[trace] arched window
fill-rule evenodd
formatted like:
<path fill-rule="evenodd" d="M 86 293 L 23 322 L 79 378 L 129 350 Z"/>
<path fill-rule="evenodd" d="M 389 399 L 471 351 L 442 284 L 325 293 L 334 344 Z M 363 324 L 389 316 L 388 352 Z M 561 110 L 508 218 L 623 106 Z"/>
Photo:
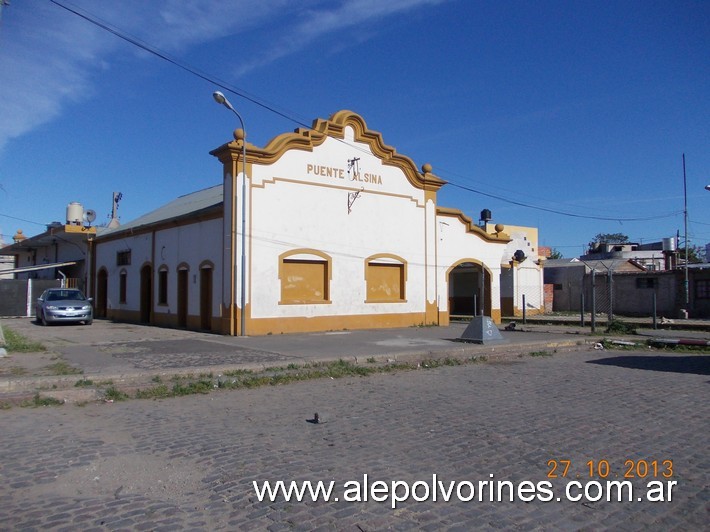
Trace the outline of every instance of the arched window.
<path fill-rule="evenodd" d="M 124 305 L 127 301 L 127 271 L 124 269 L 122 269 L 119 274 L 119 303 Z"/>
<path fill-rule="evenodd" d="M 165 265 L 161 265 L 158 272 L 158 305 L 168 305 L 168 267 Z"/>
<path fill-rule="evenodd" d="M 406 261 L 400 257 L 390 254 L 377 254 L 365 259 L 365 275 L 367 287 L 367 296 L 366 303 L 401 302 L 406 302 L 406 289 L 407 267 Z"/>
<path fill-rule="evenodd" d="M 316 250 L 308 249 L 300 249 L 284 253 L 279 258 L 279 278 L 281 282 L 281 297 L 280 304 L 303 304 L 330 303 L 330 281 L 332 277 L 331 260 L 330 256 Z"/>

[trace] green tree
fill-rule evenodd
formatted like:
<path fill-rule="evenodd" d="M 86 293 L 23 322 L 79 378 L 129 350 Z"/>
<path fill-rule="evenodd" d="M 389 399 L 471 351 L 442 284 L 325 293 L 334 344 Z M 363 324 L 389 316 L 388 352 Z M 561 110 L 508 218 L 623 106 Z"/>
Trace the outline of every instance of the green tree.
<path fill-rule="evenodd" d="M 591 243 L 596 243 L 621 244 L 630 243 L 629 238 L 627 235 L 620 233 L 598 233 L 594 238 Z"/>
<path fill-rule="evenodd" d="M 588 245 L 589 251 L 593 253 L 603 244 L 622 244 L 629 243 L 629 238 L 627 235 L 620 233 L 598 233 Z"/>
<path fill-rule="evenodd" d="M 704 262 L 705 258 L 705 250 L 702 246 L 690 245 L 688 248 L 688 264 L 695 264 Z M 685 248 L 681 248 L 678 250 L 681 258 L 685 259 Z"/>
<path fill-rule="evenodd" d="M 549 259 L 561 259 L 563 258 L 563 254 L 558 250 L 556 248 L 552 248 L 549 257 Z"/>

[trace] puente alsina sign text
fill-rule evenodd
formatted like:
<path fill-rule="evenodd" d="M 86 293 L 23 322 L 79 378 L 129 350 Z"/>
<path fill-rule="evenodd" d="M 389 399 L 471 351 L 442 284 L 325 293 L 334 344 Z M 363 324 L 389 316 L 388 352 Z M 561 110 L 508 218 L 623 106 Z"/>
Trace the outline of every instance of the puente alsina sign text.
<path fill-rule="evenodd" d="M 344 168 L 333 167 L 320 165 L 310 164 L 305 165 L 307 174 L 318 176 L 364 183 L 371 183 L 377 185 L 383 185 L 381 175 L 369 173 L 357 173 L 353 171 L 349 172 Z"/>

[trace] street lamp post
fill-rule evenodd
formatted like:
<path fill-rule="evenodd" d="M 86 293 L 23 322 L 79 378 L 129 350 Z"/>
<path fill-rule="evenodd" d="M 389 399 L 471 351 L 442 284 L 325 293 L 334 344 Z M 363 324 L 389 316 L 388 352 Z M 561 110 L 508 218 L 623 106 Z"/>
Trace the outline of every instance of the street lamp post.
<path fill-rule="evenodd" d="M 684 188 L 684 221 L 685 243 L 685 256 L 684 279 L 684 291 L 686 312 L 685 317 L 688 318 L 689 306 L 689 284 L 688 261 L 688 253 L 689 249 L 688 242 L 688 219 L 687 196 L 687 184 L 686 173 L 685 156 L 683 152 L 682 156 Z"/>
<path fill-rule="evenodd" d="M 245 241 L 246 217 L 245 211 L 246 207 L 246 132 L 244 122 L 241 116 L 234 108 L 221 91 L 214 91 L 213 96 L 214 100 L 219 104 L 223 105 L 233 112 L 239 120 L 242 130 L 242 163 L 243 167 L 242 178 L 242 190 L 241 249 L 240 304 L 241 305 L 240 326 L 240 335 L 245 337 L 245 317 L 246 285 L 245 281 L 246 269 Z M 231 281 L 232 288 L 231 292 L 230 313 L 230 331 L 233 332 L 234 316 L 234 289 L 233 291 L 234 275 L 232 270 Z M 233 230 L 235 213 L 234 196 L 231 200 L 232 208 L 232 249 L 231 254 L 234 261 L 234 248 L 236 244 L 236 239 Z M 232 186 L 232 195 L 234 195 L 234 186 Z"/>

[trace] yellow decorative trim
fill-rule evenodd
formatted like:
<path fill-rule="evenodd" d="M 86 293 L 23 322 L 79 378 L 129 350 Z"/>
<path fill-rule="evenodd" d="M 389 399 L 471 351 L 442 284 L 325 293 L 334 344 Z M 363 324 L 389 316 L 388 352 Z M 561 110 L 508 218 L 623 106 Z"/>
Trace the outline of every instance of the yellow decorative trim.
<path fill-rule="evenodd" d="M 311 300 L 305 300 L 293 301 L 288 299 L 284 299 L 283 292 L 283 285 L 282 285 L 279 305 L 331 304 L 330 296 L 331 292 L 330 287 L 330 283 L 332 280 L 332 258 L 325 253 L 315 249 L 309 248 L 300 248 L 285 252 L 279 255 L 278 273 L 278 277 L 281 283 L 283 283 L 284 273 L 284 262 L 298 255 L 311 255 L 317 257 L 316 259 L 292 259 L 295 260 L 300 260 L 316 262 L 326 262 L 327 286 L 324 287 L 325 293 L 323 299 Z"/>
<path fill-rule="evenodd" d="M 332 115 L 329 120 L 319 119 L 314 120 L 310 129 L 298 128 L 292 133 L 284 133 L 275 137 L 263 148 L 259 148 L 249 143 L 246 144 L 247 163 L 266 165 L 274 164 L 289 150 L 313 151 L 315 147 L 322 145 L 328 137 L 339 139 L 345 139 L 345 129 L 350 126 L 354 132 L 354 141 L 367 144 L 373 153 L 382 160 L 383 164 L 400 168 L 413 186 L 419 189 L 435 192 L 441 188 L 446 182 L 432 173 L 430 167 L 423 173 L 418 171 L 413 161 L 408 157 L 397 153 L 395 148 L 385 144 L 380 133 L 369 129 L 361 116 L 351 111 L 342 110 Z M 242 148 L 242 141 L 235 140 L 213 150 L 209 153 L 216 157 L 226 166 L 239 158 Z"/>
<path fill-rule="evenodd" d="M 279 257 L 279 279 L 281 279 L 282 273 L 282 262 L 289 259 L 291 257 L 297 255 L 313 255 L 322 259 L 328 264 L 328 276 L 329 280 L 332 280 L 332 258 L 325 253 L 315 249 L 309 248 L 299 248 L 282 253 Z"/>
<path fill-rule="evenodd" d="M 456 267 L 466 263 L 471 263 L 476 265 L 481 266 L 481 268 L 486 270 L 487 273 L 492 280 L 492 272 L 481 260 L 472 258 L 466 258 L 458 260 L 454 263 L 446 270 L 445 275 L 448 281 L 448 278 L 453 269 L 457 268 Z"/>
<path fill-rule="evenodd" d="M 356 315 L 343 315 L 310 317 L 266 318 L 252 319 L 246 324 L 250 335 L 260 335 L 351 330 L 362 329 L 408 327 L 426 325 L 425 313 L 399 313 Z"/>
<path fill-rule="evenodd" d="M 96 227 L 92 226 L 74 225 L 65 225 L 64 228 L 65 233 L 83 233 L 91 235 L 96 235 Z"/>
<path fill-rule="evenodd" d="M 301 185 L 307 184 L 309 186 L 319 187 L 331 189 L 354 191 L 360 191 L 364 194 L 378 195 L 404 199 L 409 201 L 415 204 L 417 208 L 423 208 L 424 204 L 417 199 L 409 195 L 401 194 L 397 194 L 389 192 L 384 192 L 370 189 L 362 191 L 360 188 L 349 186 L 342 186 L 320 183 L 310 182 L 296 179 L 273 177 L 274 178 L 264 180 L 259 184 L 250 186 L 254 189 L 265 189 L 267 185 L 274 185 L 280 182 Z"/>
<path fill-rule="evenodd" d="M 502 243 L 507 243 L 511 241 L 510 238 L 502 233 L 498 236 L 488 233 L 483 229 L 479 227 L 467 216 L 461 211 L 457 209 L 437 206 L 437 215 L 442 216 L 449 216 L 457 218 L 463 223 L 468 226 L 467 232 L 472 233 L 489 242 Z"/>
<path fill-rule="evenodd" d="M 432 302 L 426 301 L 426 308 L 425 325 L 439 325 L 439 317 L 438 308 L 436 302 Z"/>
<path fill-rule="evenodd" d="M 502 322 L 501 312 L 500 309 L 491 309 L 491 318 L 494 323 L 499 324 Z"/>
<path fill-rule="evenodd" d="M 408 279 L 407 262 L 401 257 L 393 254 L 385 253 L 381 253 L 370 256 L 364 260 L 364 274 L 366 289 L 366 293 L 369 297 L 370 262 L 376 265 L 381 264 L 401 267 L 400 292 L 401 297 L 396 299 L 371 299 L 367 298 L 364 302 L 367 304 L 390 303 L 403 303 L 407 302 L 406 296 L 407 292 L 406 284 Z M 390 259 L 394 262 L 383 262 L 377 263 L 378 259 Z"/>

